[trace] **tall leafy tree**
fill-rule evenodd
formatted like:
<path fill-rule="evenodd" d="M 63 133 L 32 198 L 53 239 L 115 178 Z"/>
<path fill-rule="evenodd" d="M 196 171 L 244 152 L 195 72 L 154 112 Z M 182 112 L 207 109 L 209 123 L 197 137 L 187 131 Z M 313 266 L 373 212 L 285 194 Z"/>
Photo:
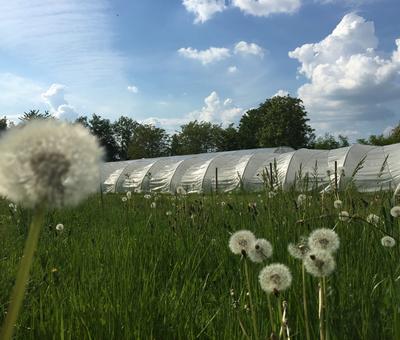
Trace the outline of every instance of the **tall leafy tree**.
<path fill-rule="evenodd" d="M 155 157 L 166 156 L 170 154 L 169 143 L 170 138 L 164 129 L 156 127 L 152 125 L 143 124 L 138 124 L 135 129 L 135 133 L 133 135 L 130 143 L 128 147 L 127 154 L 128 159 L 152 158 Z"/>
<path fill-rule="evenodd" d="M 295 148 L 307 147 L 313 144 L 315 137 L 313 130 L 308 124 L 307 113 L 302 103 L 301 99 L 295 98 L 289 96 L 276 96 L 268 99 L 257 108 L 249 111 L 242 117 L 239 127 L 239 132 L 243 141 L 243 148 L 263 147 L 288 146 Z"/>
<path fill-rule="evenodd" d="M 392 129 L 388 135 L 381 134 L 377 135 L 371 135 L 366 139 L 357 139 L 358 143 L 371 145 L 382 146 L 396 143 L 400 143 L 400 122 L 396 127 Z"/>
<path fill-rule="evenodd" d="M 181 126 L 181 131 L 172 136 L 172 141 L 171 145 L 172 153 L 177 155 L 194 154 L 210 152 L 217 150 L 216 141 L 216 133 L 221 129 L 219 125 L 208 122 L 199 122 L 196 120 Z"/>
<path fill-rule="evenodd" d="M 128 158 L 128 148 L 132 141 L 136 132 L 136 131 L 140 124 L 136 121 L 131 118 L 125 116 L 121 116 L 118 120 L 113 123 L 113 129 L 115 138 L 118 145 L 120 159 L 124 160 Z"/>
<path fill-rule="evenodd" d="M 23 124 L 31 120 L 36 119 L 46 119 L 53 118 L 53 117 L 48 110 L 47 112 L 47 110 L 42 113 L 41 114 L 40 110 L 30 110 L 26 112 L 19 118 Z"/>
<path fill-rule="evenodd" d="M 1 118 L 0 119 L 0 135 L 7 130 L 8 127 L 7 118 L 5 117 Z"/>
<path fill-rule="evenodd" d="M 216 146 L 217 151 L 224 151 L 239 150 L 241 147 L 241 142 L 239 133 L 237 129 L 235 128 L 233 123 L 228 126 L 229 127 L 224 128 L 220 127 L 221 128 L 215 128 L 215 132 Z"/>

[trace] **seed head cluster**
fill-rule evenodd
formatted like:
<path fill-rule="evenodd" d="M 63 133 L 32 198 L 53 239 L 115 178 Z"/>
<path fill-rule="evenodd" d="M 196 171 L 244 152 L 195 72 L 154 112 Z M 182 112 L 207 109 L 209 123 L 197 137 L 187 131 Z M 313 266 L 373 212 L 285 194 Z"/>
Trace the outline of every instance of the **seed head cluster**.
<path fill-rule="evenodd" d="M 318 277 L 322 277 L 330 275 L 334 270 L 336 266 L 335 260 L 330 252 L 323 250 L 318 250 L 309 252 L 304 260 L 304 265 L 308 273 L 314 276 Z"/>
<path fill-rule="evenodd" d="M 259 282 L 261 287 L 264 291 L 268 293 L 279 292 L 283 291 L 290 287 L 292 280 L 292 276 L 290 271 L 288 267 L 284 265 L 279 263 L 275 263 L 267 266 L 262 269 L 259 275 Z"/>
<path fill-rule="evenodd" d="M 273 250 L 271 243 L 265 239 L 257 239 L 253 244 L 250 249 L 248 254 L 251 261 L 255 262 L 260 263 L 272 256 Z"/>
<path fill-rule="evenodd" d="M 331 253 L 336 252 L 340 245 L 339 238 L 335 231 L 327 228 L 321 228 L 313 231 L 310 235 L 308 239 L 308 244 L 309 248 L 313 251 L 323 250 Z"/>

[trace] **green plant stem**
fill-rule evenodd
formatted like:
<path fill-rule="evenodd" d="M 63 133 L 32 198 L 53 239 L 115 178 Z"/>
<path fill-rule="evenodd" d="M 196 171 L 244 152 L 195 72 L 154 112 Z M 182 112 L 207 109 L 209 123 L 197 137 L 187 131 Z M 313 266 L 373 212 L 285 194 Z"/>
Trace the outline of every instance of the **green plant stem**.
<path fill-rule="evenodd" d="M 319 284 L 319 326 L 320 336 L 320 340 L 326 340 L 325 337 L 325 326 L 324 317 L 325 319 L 324 306 L 325 302 L 324 295 L 323 284 L 323 280 L 321 277 Z"/>
<path fill-rule="evenodd" d="M 280 296 L 279 296 L 277 300 L 278 300 L 278 309 L 281 326 L 281 329 L 279 333 L 279 337 L 283 336 L 283 339 L 287 340 L 286 332 L 286 328 L 284 322 L 282 310 L 282 302 Z"/>
<path fill-rule="evenodd" d="M 325 339 L 328 340 L 329 340 L 328 323 L 328 311 L 326 286 L 326 278 L 325 275 L 322 279 L 323 287 L 323 300 L 324 316 L 325 334 Z"/>
<path fill-rule="evenodd" d="M 30 225 L 28 236 L 25 245 L 18 271 L 15 284 L 11 295 L 9 308 L 4 322 L 0 336 L 0 339 L 5 340 L 11 339 L 13 334 L 15 324 L 17 320 L 20 308 L 22 304 L 32 262 L 34 253 L 36 249 L 40 233 L 41 227 L 43 223 L 45 214 L 45 207 L 40 207 L 35 210 L 32 221 Z"/>
<path fill-rule="evenodd" d="M 269 312 L 269 316 L 271 325 L 271 329 L 274 334 L 275 330 L 273 318 L 272 305 L 271 306 L 270 294 L 267 295 L 267 300 Z"/>
<path fill-rule="evenodd" d="M 248 270 L 247 260 L 246 258 L 244 259 L 245 273 L 247 284 L 249 295 L 250 307 L 252 319 L 254 334 L 255 338 L 258 339 L 258 333 L 256 317 L 255 311 L 255 307 L 252 300 L 252 296 L 250 282 Z"/>
<path fill-rule="evenodd" d="M 302 266 L 302 275 L 303 293 L 303 301 L 304 313 L 304 317 L 306 333 L 306 340 L 310 340 L 310 339 L 309 320 L 308 315 L 307 298 L 306 293 L 305 271 L 305 268 L 303 263 Z"/>

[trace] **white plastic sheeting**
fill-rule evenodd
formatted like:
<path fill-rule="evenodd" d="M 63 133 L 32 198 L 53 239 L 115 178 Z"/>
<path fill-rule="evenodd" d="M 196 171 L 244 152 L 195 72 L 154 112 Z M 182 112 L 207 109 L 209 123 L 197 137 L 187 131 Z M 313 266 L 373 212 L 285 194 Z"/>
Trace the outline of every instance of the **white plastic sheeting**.
<path fill-rule="evenodd" d="M 333 188 L 337 179 L 338 190 L 343 190 L 351 184 L 357 187 L 361 191 L 372 191 L 394 189 L 400 184 L 400 144 L 381 147 L 355 144 L 348 147 L 332 150 L 314 150 L 302 149 L 296 150 L 286 147 L 232 151 L 226 152 L 181 156 L 166 157 L 107 163 L 102 166 L 102 188 L 104 192 L 149 191 L 174 193 L 178 187 L 182 187 L 188 192 L 206 192 L 213 191 L 226 192 L 239 189 L 254 191 L 262 190 L 265 186 L 265 181 L 271 178 L 275 187 L 280 187 L 284 190 L 288 190 L 294 187 L 298 190 L 310 190 L 314 188 L 321 190 L 329 190 Z M 337 170 L 335 175 L 335 163 Z"/>

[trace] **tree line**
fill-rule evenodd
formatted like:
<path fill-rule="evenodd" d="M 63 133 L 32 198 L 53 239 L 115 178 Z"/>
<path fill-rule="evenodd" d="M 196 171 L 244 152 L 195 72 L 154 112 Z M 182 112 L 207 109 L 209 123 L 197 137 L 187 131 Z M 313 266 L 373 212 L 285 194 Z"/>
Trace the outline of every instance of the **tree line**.
<path fill-rule="evenodd" d="M 142 124 L 129 117 L 122 116 L 113 122 L 97 114 L 79 117 L 76 122 L 89 129 L 91 133 L 98 137 L 100 143 L 105 149 L 107 161 L 124 160 L 213 152 L 267 147 L 288 146 L 297 149 L 302 147 L 320 149 L 333 149 L 349 145 L 348 138 L 340 135 L 336 138 L 328 133 L 323 136 L 316 137 L 314 131 L 308 123 L 307 113 L 301 99 L 288 96 L 276 96 L 268 99 L 257 108 L 248 110 L 240 119 L 238 126 L 231 124 L 227 127 L 209 122 L 193 120 L 181 126 L 180 130 L 170 135 L 165 129 L 149 124 Z M 364 144 L 383 145 L 400 142 L 400 124 L 389 136 L 375 135 L 357 141 Z M 53 117 L 47 110 L 43 113 L 38 110 L 30 110 L 19 117 L 21 125 L 32 119 L 48 119 Z M 0 134 L 8 128 L 7 120 L 4 116 L 0 121 Z"/>

